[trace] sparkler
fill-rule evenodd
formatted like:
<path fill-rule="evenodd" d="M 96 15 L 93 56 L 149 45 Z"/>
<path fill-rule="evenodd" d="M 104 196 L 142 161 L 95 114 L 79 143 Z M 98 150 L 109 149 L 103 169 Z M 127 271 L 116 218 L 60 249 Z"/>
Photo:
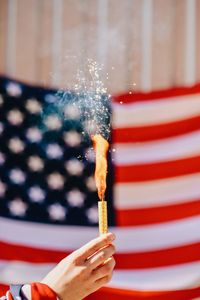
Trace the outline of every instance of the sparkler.
<path fill-rule="evenodd" d="M 100 201 L 98 201 L 99 227 L 99 233 L 102 234 L 108 232 L 107 209 L 107 203 L 105 200 L 106 180 L 107 170 L 107 152 L 109 148 L 109 144 L 107 141 L 110 135 L 110 122 L 111 110 L 108 101 L 110 96 L 109 96 L 103 82 L 100 78 L 100 74 L 102 69 L 95 61 L 88 59 L 86 69 L 90 78 L 87 80 L 84 73 L 80 69 L 77 74 L 77 82 L 73 89 L 74 89 L 74 93 L 70 92 L 70 89 L 59 91 L 57 95 L 60 101 L 56 107 L 59 118 L 65 117 L 70 118 L 73 120 L 79 119 L 84 128 L 82 132 L 84 140 L 91 136 L 93 142 L 93 146 L 96 153 L 96 159 L 95 178 L 98 194 Z M 55 125 L 50 118 L 46 118 L 46 126 L 51 127 Z M 55 126 L 59 126 L 58 121 Z"/>
<path fill-rule="evenodd" d="M 96 154 L 96 161 L 95 178 L 98 194 L 100 201 L 98 201 L 98 205 L 99 225 L 99 231 L 100 235 L 108 232 L 107 210 L 107 203 L 104 198 L 106 187 L 107 164 L 107 152 L 109 147 L 109 143 L 100 135 L 94 135 L 96 136 L 92 137 L 94 147 Z"/>
<path fill-rule="evenodd" d="M 107 200 L 106 202 L 103 198 L 102 200 L 98 201 L 98 206 L 99 222 L 99 235 L 104 234 L 108 232 L 108 228 L 107 213 Z"/>

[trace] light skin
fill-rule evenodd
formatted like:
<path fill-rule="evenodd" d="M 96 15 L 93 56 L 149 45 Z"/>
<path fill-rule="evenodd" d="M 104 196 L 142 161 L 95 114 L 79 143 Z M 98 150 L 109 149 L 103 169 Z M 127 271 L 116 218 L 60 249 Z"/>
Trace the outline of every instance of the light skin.
<path fill-rule="evenodd" d="M 47 275 L 41 282 L 49 286 L 53 290 L 54 290 L 60 300 L 80 300 L 107 284 L 111 279 L 113 270 L 115 265 L 115 261 L 113 255 L 115 252 L 115 247 L 113 244 L 115 237 L 113 233 L 107 233 L 91 241 L 65 258 L 57 264 L 55 268 L 47 274 Z M 25 285 L 23 291 L 27 294 L 29 289 Z"/>

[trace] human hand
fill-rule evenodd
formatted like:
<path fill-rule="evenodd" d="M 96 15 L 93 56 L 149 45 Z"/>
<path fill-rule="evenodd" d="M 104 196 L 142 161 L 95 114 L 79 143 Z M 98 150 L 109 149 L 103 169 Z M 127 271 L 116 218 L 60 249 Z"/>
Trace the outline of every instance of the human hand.
<path fill-rule="evenodd" d="M 79 249 L 75 251 L 71 254 L 62 260 L 41 282 L 48 285 L 51 289 L 55 291 L 57 295 L 60 300 L 80 300 L 84 298 L 98 289 L 110 281 L 115 264 L 115 259 L 111 256 L 115 253 L 115 248 L 112 242 L 116 237 L 111 233 L 107 233 L 93 240 Z"/>

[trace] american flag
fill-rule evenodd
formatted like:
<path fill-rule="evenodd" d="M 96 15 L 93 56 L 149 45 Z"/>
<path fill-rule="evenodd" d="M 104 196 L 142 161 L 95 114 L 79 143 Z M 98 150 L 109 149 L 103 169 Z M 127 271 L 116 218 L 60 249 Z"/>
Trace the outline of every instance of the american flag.
<path fill-rule="evenodd" d="M 92 300 L 167 299 L 193 299 L 200 296 L 200 138 L 200 84 L 190 88 L 179 88 L 149 93 L 129 93 L 113 97 L 113 143 L 110 156 L 107 198 L 109 204 L 110 230 L 116 233 L 116 258 L 117 264 L 111 284 L 87 298 Z M 56 115 L 48 115 L 45 123 L 51 132 L 43 133 L 41 123 L 41 110 L 55 102 L 55 91 L 32 87 L 15 81 L 2 78 L 0 82 L 0 139 L 0 163 L 1 167 L 0 200 L 0 280 L 2 293 L 9 283 L 24 283 L 40 280 L 59 260 L 97 235 L 97 198 L 93 176 L 94 168 L 94 156 L 90 149 L 90 143 L 82 140 L 80 124 L 75 127 L 73 122 L 69 122 L 63 127 Z M 73 119 L 76 114 L 69 108 L 68 117 Z M 114 165 L 114 185 L 112 181 L 112 165 Z"/>

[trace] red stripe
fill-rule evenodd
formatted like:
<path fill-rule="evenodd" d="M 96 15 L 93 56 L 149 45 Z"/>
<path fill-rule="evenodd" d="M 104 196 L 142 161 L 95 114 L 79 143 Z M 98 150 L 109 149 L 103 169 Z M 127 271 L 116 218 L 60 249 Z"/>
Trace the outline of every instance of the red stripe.
<path fill-rule="evenodd" d="M 153 90 L 155 91 L 144 93 L 146 92 L 134 92 L 134 90 L 131 94 L 127 93 L 120 94 L 113 97 L 113 101 L 118 103 L 123 102 L 123 104 L 127 104 L 142 101 L 166 100 L 166 98 L 175 97 L 174 101 L 175 100 L 179 100 L 179 96 L 183 96 L 188 95 L 200 93 L 200 82 L 192 87 L 178 87 L 169 89 Z"/>
<path fill-rule="evenodd" d="M 104 299 L 108 300 L 139 300 L 143 299 L 154 300 L 190 300 L 200 296 L 200 287 L 197 287 L 192 289 L 172 291 L 164 291 L 160 292 L 156 291 L 147 291 L 143 292 L 126 290 L 121 289 L 104 287 L 95 293 L 86 298 L 88 300 L 100 300 Z"/>
<path fill-rule="evenodd" d="M 192 289 L 177 291 L 166 291 L 161 292 L 151 291 L 152 292 L 144 291 L 146 292 L 132 291 L 114 288 L 107 288 L 105 287 L 87 297 L 86 299 L 89 300 L 100 300 L 104 299 L 115 300 L 139 300 L 143 299 L 154 300 L 190 300 L 192 299 L 200 296 L 200 289 L 199 287 Z M 9 288 L 9 286 L 0 284 L 0 296 L 3 296 Z"/>
<path fill-rule="evenodd" d="M 61 260 L 66 256 L 70 254 L 70 251 L 63 251 L 51 250 L 39 248 L 31 248 L 31 247 L 14 244 L 10 244 L 5 242 L 0 242 L 0 250 L 1 248 L 0 255 L 0 259 L 3 260 L 16 260 L 34 263 L 57 263 Z"/>
<path fill-rule="evenodd" d="M 200 243 L 197 243 L 189 245 L 183 246 L 160 250 L 154 251 L 143 252 L 127 253 L 117 253 L 115 256 L 117 264 L 116 265 L 116 269 L 143 269 L 175 265 L 179 264 L 192 262 L 196 261 L 200 261 Z M 57 263 L 66 256 L 66 252 L 40 249 L 33 249 L 29 247 L 24 247 L 17 245 L 13 245 L 1 242 L 0 245 L 1 250 L 0 259 L 9 261 L 14 260 L 31 262 L 36 263 Z"/>
<path fill-rule="evenodd" d="M 155 180 L 173 177 L 191 174 L 196 173 L 200 171 L 200 156 L 195 156 L 197 157 L 188 158 L 177 160 L 161 162 L 152 164 L 131 165 L 115 166 L 115 178 L 117 183 L 139 182 L 144 181 Z"/>
<path fill-rule="evenodd" d="M 9 286 L 8 285 L 0 284 L 0 297 L 5 295 L 8 290 L 9 290 Z"/>
<path fill-rule="evenodd" d="M 113 139 L 115 144 L 118 143 L 123 143 L 144 142 L 154 140 L 162 139 L 171 137 L 188 133 L 199 129 L 200 127 L 200 116 L 198 116 L 178 121 L 162 124 L 150 125 L 148 126 L 120 128 L 114 128 L 113 131 Z"/>
<path fill-rule="evenodd" d="M 128 253 L 118 253 L 115 255 L 116 261 L 116 269 L 124 269 L 128 270 L 135 269 L 144 269 L 162 267 L 170 266 L 198 261 L 200 261 L 200 242 L 195 244 L 187 245 L 183 246 L 160 250 L 148 252 Z"/>
<path fill-rule="evenodd" d="M 136 226 L 153 224 L 171 221 L 173 220 L 177 220 L 189 217 L 200 215 L 200 199 L 191 202 L 181 203 L 172 205 L 152 207 L 148 208 L 128 209 L 116 209 L 116 216 L 117 226 Z"/>

